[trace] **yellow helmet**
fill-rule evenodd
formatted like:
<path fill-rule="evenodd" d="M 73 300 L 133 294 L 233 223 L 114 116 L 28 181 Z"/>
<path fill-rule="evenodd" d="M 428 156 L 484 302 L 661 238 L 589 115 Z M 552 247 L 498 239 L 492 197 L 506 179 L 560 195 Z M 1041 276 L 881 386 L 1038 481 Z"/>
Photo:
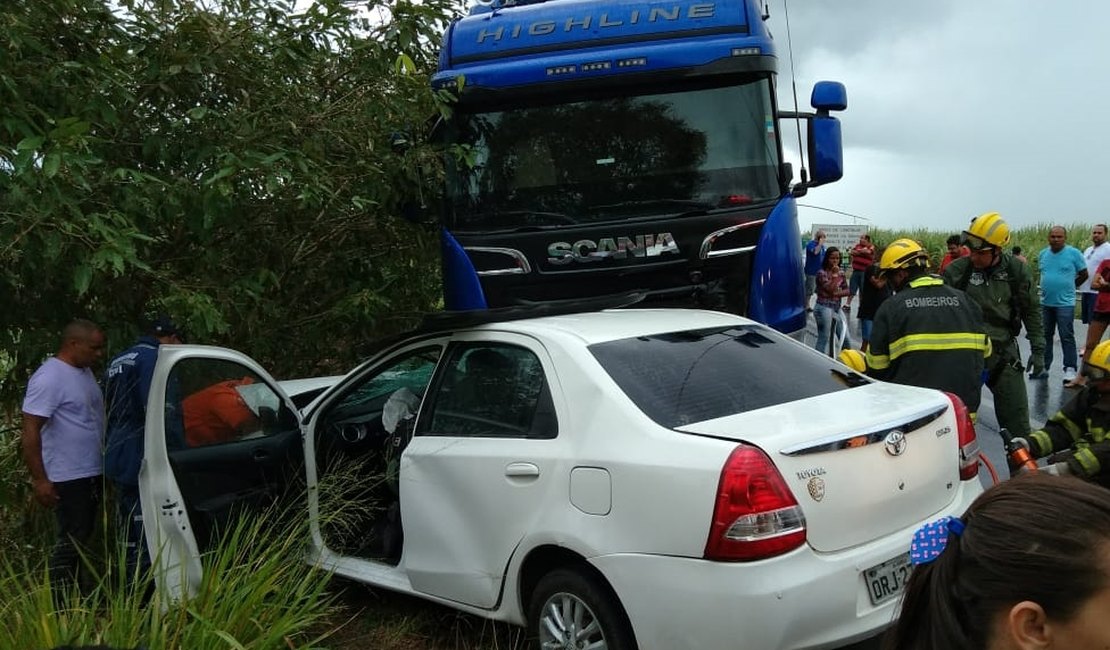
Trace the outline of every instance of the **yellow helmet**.
<path fill-rule="evenodd" d="M 1101 370 L 1106 373 L 1110 373 L 1110 339 L 1100 343 L 1095 347 L 1087 361 L 1087 366 Z"/>
<path fill-rule="evenodd" d="M 974 218 L 968 228 L 963 232 L 965 245 L 974 250 L 980 250 L 984 248 L 992 247 L 1001 249 L 1010 242 L 1010 228 L 998 212 L 988 212 Z"/>
<path fill-rule="evenodd" d="M 929 262 L 928 255 L 918 243 L 908 238 L 901 238 L 887 246 L 881 257 L 879 266 L 882 271 L 887 271 L 910 268 L 916 266 L 927 267 Z"/>
<path fill-rule="evenodd" d="M 865 373 L 867 368 L 864 354 L 861 351 L 853 349 L 843 349 L 838 356 L 839 361 L 859 373 Z"/>

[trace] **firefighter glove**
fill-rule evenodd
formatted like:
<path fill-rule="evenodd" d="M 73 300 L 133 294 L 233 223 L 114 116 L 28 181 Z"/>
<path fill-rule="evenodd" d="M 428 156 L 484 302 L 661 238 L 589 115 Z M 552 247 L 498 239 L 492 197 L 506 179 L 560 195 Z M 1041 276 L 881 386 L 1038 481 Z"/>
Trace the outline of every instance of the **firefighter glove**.
<path fill-rule="evenodd" d="M 1040 376 L 1045 370 L 1043 353 L 1034 352 L 1031 355 L 1028 362 L 1027 371 L 1033 376 Z"/>

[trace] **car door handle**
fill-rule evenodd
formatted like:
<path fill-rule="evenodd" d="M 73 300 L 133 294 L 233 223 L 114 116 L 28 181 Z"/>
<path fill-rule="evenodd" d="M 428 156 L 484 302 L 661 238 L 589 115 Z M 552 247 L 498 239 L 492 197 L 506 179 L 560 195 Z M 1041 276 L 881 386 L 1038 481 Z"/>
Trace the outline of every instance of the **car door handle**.
<path fill-rule="evenodd" d="M 269 451 L 265 449 L 255 449 L 252 454 L 253 460 L 260 462 L 265 461 L 269 459 L 270 455 Z"/>
<path fill-rule="evenodd" d="M 540 473 L 539 467 L 533 463 L 523 462 L 515 462 L 506 466 L 505 473 L 506 477 L 538 477 Z"/>

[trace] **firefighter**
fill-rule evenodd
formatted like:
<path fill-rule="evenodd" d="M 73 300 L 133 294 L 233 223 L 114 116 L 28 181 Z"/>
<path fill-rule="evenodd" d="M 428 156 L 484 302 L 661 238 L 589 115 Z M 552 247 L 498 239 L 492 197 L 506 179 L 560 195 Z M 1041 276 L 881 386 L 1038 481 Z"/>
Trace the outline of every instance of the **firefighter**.
<path fill-rule="evenodd" d="M 945 270 L 943 276 L 946 283 L 965 292 L 982 310 L 987 333 L 992 343 L 992 352 L 986 362 L 987 375 L 986 382 L 994 396 L 996 418 L 1000 426 L 1009 430 L 1014 436 L 1027 437 L 1030 431 L 1028 401 L 1025 384 L 1023 366 L 1017 340 L 1023 324 L 1031 347 L 1028 369 L 1038 376 L 1044 369 L 1044 343 L 1040 302 L 1028 266 L 1002 251 L 1010 240 L 1010 228 L 997 212 L 977 216 L 963 233 L 964 244 L 972 251 L 970 255 L 953 261 Z"/>
<path fill-rule="evenodd" d="M 1053 474 L 1072 474 L 1104 484 L 1110 483 L 1110 365 L 1110 339 L 1096 346 L 1082 372 L 1090 380 L 1056 413 L 1038 430 L 1031 433 L 1027 439 L 1015 437 L 1015 442 L 1027 448 L 1035 458 L 1050 457 L 1049 463 L 1043 470 Z"/>
<path fill-rule="evenodd" d="M 984 360 L 991 352 L 991 341 L 987 336 L 981 308 L 963 292 L 945 284 L 939 276 L 928 273 L 929 257 L 920 245 L 909 239 L 899 239 L 889 245 L 880 259 L 879 271 L 897 293 L 882 304 L 876 312 L 871 341 L 866 356 L 870 376 L 891 382 L 944 390 L 957 395 L 972 413 L 977 412 L 980 402 Z"/>

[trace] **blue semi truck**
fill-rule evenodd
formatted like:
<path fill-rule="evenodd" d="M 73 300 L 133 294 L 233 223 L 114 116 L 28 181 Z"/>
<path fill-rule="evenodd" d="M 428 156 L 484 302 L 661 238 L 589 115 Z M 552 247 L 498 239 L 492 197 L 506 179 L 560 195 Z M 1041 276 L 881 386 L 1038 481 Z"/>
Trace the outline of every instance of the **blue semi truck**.
<path fill-rule="evenodd" d="M 445 307 L 462 310 L 640 291 L 659 304 L 698 306 L 740 313 L 789 333 L 804 328 L 803 270 L 795 199 L 810 188 L 840 179 L 843 164 L 839 121 L 829 113 L 847 108 L 844 86 L 834 82 L 817 82 L 811 95 L 812 113 L 780 112 L 775 98 L 778 60 L 759 0 L 547 0 L 499 0 L 477 6 L 448 28 L 432 84 L 456 97 L 450 116 L 437 127 L 437 137 L 448 152 L 442 220 Z M 791 165 L 783 161 L 783 118 L 806 121 L 809 176 L 794 184 Z"/>

